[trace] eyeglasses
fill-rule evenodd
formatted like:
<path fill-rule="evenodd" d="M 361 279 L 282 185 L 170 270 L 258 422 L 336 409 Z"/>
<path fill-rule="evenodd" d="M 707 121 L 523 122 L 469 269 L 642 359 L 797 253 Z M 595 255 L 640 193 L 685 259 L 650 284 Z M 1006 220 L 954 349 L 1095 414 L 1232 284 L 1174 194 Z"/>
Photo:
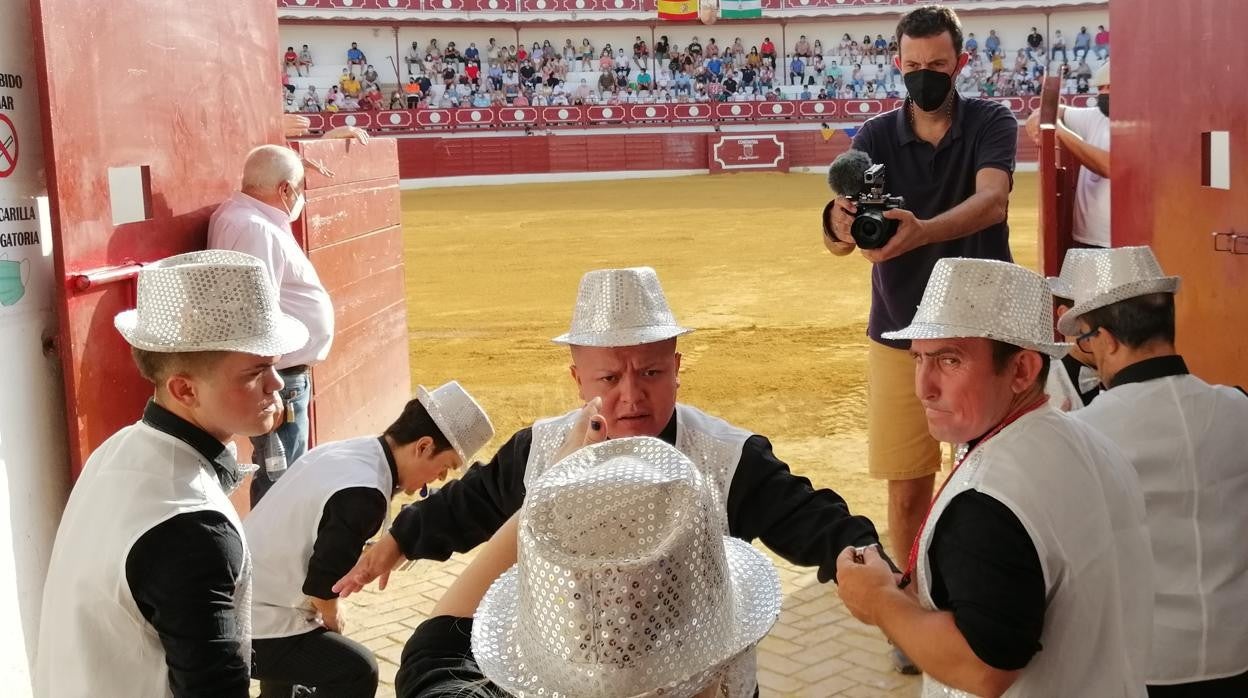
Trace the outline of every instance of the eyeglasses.
<path fill-rule="evenodd" d="M 1090 351 L 1082 346 L 1082 342 L 1095 336 L 1101 331 L 1102 327 L 1096 327 L 1075 337 L 1074 342 L 1075 346 L 1081 351 L 1087 353 Z"/>

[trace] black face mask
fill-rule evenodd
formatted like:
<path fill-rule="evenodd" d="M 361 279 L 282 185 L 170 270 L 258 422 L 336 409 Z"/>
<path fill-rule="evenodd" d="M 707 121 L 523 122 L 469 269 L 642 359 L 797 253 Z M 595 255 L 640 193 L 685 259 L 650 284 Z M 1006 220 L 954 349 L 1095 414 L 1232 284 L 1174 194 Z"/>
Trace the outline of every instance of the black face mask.
<path fill-rule="evenodd" d="M 952 88 L 952 79 L 950 75 L 941 72 L 928 69 L 921 69 L 904 74 L 903 80 L 910 98 L 917 107 L 926 112 L 932 112 L 939 108 L 944 103 Z"/>
<path fill-rule="evenodd" d="M 1097 94 L 1097 106 L 1103 115 L 1109 118 L 1110 98 L 1110 94 Z"/>

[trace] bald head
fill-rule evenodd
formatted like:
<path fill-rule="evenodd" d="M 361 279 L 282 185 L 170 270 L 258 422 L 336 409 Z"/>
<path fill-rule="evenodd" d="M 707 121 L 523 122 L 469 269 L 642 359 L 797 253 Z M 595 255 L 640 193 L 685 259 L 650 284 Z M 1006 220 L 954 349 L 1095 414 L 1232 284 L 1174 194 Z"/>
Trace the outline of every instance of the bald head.
<path fill-rule="evenodd" d="M 302 184 L 305 172 L 300 158 L 294 151 L 286 147 L 273 145 L 263 145 L 252 150 L 248 155 L 245 163 L 242 184 L 242 191 L 254 196 L 259 195 L 271 196 L 282 184 L 289 184 L 299 188 Z"/>

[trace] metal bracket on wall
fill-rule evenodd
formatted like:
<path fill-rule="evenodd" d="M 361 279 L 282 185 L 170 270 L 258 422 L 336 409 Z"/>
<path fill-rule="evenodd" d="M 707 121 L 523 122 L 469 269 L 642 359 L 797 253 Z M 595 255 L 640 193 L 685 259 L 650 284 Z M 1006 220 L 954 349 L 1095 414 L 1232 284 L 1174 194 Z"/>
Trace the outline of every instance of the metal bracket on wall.
<path fill-rule="evenodd" d="M 132 280 L 136 278 L 143 264 L 128 260 L 121 265 L 72 274 L 68 278 L 71 288 L 78 292 L 85 292 L 108 284 Z"/>
<path fill-rule="evenodd" d="M 1248 235 L 1242 234 L 1238 234 L 1232 230 L 1231 232 L 1221 233 L 1216 232 L 1212 234 L 1214 245 L 1214 250 L 1218 252 L 1225 252 L 1238 255 L 1248 255 Z"/>
<path fill-rule="evenodd" d="M 145 264 L 131 260 L 125 260 L 121 265 L 68 274 L 66 279 L 68 288 L 71 293 L 84 293 L 94 291 L 106 286 L 123 282 L 127 308 L 135 307 L 137 299 L 137 275 Z"/>

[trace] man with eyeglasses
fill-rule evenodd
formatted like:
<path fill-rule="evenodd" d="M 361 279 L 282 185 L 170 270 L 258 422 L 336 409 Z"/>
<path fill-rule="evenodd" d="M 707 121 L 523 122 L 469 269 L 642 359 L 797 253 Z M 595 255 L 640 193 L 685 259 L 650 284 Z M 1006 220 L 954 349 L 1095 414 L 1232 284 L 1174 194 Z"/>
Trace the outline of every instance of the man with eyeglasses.
<path fill-rule="evenodd" d="M 1248 627 L 1241 621 L 1248 602 L 1248 549 L 1241 543 L 1248 521 L 1248 398 L 1241 389 L 1209 384 L 1192 375 L 1175 346 L 1175 296 L 1180 278 L 1165 275 L 1147 246 L 1112 249 L 1072 249 L 1067 253 L 1060 278 L 1051 281 L 1056 293 L 1073 299 L 1073 306 L 1061 314 L 1057 330 L 1072 339 L 1098 373 L 1104 392 L 1072 416 L 1104 433 L 1125 452 L 1136 470 L 1145 495 L 1147 521 L 1155 562 L 1155 608 L 1147 689 L 1150 697 L 1248 696 Z"/>

